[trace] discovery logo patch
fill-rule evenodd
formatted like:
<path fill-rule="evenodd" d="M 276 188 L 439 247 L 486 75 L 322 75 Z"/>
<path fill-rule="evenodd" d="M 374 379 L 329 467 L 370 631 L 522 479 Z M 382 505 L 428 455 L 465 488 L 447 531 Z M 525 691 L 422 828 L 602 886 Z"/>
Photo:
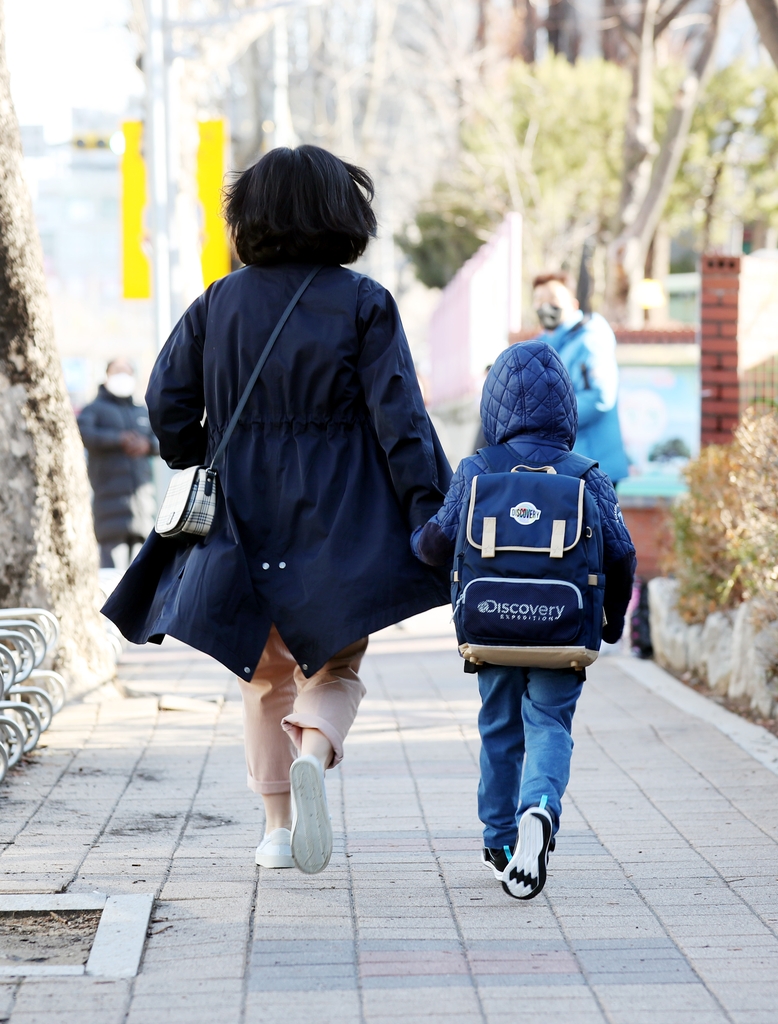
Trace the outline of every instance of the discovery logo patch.
<path fill-rule="evenodd" d="M 547 605 L 534 605 L 526 603 L 502 603 L 490 599 L 482 601 L 477 605 L 478 612 L 489 615 L 496 614 L 502 619 L 526 620 L 539 622 L 552 621 L 558 621 L 562 616 L 565 610 L 565 606 Z"/>
<path fill-rule="evenodd" d="M 538 520 L 541 515 L 541 511 L 533 503 L 525 501 L 518 504 L 510 509 L 510 515 L 515 521 L 521 525 L 530 525 Z"/>

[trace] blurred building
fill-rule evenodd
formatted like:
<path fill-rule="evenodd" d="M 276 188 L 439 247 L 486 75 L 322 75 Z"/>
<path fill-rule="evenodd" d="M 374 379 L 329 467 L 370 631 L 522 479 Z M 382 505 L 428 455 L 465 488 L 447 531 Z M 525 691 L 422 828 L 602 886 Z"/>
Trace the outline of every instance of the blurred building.
<path fill-rule="evenodd" d="M 139 381 L 144 383 L 154 359 L 151 301 L 122 299 L 121 276 L 119 155 L 110 148 L 120 126 L 116 115 L 89 110 L 73 110 L 73 138 L 69 144 L 46 145 L 42 127 L 22 126 L 26 172 L 43 249 L 45 270 L 53 309 L 56 341 L 61 354 L 67 387 L 75 408 L 79 409 L 92 398 L 103 378 L 106 362 L 115 355 L 126 355 L 137 364 Z"/>

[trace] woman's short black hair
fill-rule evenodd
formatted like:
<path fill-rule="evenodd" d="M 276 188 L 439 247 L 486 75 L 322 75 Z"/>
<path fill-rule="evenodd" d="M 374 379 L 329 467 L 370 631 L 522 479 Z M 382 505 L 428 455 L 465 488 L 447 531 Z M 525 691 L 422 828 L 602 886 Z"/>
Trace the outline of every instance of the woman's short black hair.
<path fill-rule="evenodd" d="M 360 257 L 376 231 L 376 217 L 370 205 L 375 192 L 372 180 L 366 171 L 343 161 L 324 149 L 311 145 L 302 145 L 294 149 L 283 147 L 272 150 L 251 167 L 241 173 L 224 189 L 224 212 L 238 256 L 246 264 L 269 264 L 289 261 L 347 265 Z"/>

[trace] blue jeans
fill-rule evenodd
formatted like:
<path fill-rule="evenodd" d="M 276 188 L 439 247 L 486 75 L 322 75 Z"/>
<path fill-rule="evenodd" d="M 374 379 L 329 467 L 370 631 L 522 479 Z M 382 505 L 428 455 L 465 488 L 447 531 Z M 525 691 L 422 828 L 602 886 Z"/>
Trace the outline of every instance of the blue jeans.
<path fill-rule="evenodd" d="M 554 823 L 554 834 L 558 830 L 561 811 L 561 800 L 569 779 L 573 741 L 571 735 L 573 714 L 582 689 L 583 675 L 571 670 L 484 665 L 478 669 L 479 688 L 482 702 L 478 723 L 482 743 L 480 759 L 481 777 L 478 790 L 479 817 L 484 826 L 484 845 L 493 848 L 515 845 L 520 815 L 528 808 L 540 805 L 543 796 Z"/>

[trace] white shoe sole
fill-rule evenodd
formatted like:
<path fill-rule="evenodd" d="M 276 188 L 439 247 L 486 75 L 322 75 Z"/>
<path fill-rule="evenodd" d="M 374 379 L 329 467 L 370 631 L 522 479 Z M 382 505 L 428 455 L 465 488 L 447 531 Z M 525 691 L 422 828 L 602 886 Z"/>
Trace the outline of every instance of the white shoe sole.
<path fill-rule="evenodd" d="M 322 772 L 319 762 L 309 754 L 298 759 L 291 765 L 290 780 L 293 810 L 293 821 L 291 835 L 291 854 L 298 869 L 307 874 L 318 874 L 328 865 L 332 852 L 332 829 L 327 804 Z"/>
<path fill-rule="evenodd" d="M 265 835 L 262 841 L 256 849 L 255 856 L 255 864 L 261 867 L 275 869 L 295 868 L 295 864 L 291 854 L 290 844 L 291 838 L 290 830 L 283 828 L 278 828 Z"/>
<path fill-rule="evenodd" d="M 525 900 L 534 898 L 541 892 L 545 884 L 549 850 L 552 836 L 552 825 L 550 813 L 538 807 L 533 807 L 525 811 L 520 820 L 517 844 L 513 857 L 504 871 L 502 884 L 505 892 L 512 897 Z"/>
<path fill-rule="evenodd" d="M 290 856 L 279 854 L 274 855 L 260 852 L 258 849 L 255 855 L 255 864 L 260 867 L 274 869 L 283 869 L 292 868 L 296 867 L 294 859 Z"/>

